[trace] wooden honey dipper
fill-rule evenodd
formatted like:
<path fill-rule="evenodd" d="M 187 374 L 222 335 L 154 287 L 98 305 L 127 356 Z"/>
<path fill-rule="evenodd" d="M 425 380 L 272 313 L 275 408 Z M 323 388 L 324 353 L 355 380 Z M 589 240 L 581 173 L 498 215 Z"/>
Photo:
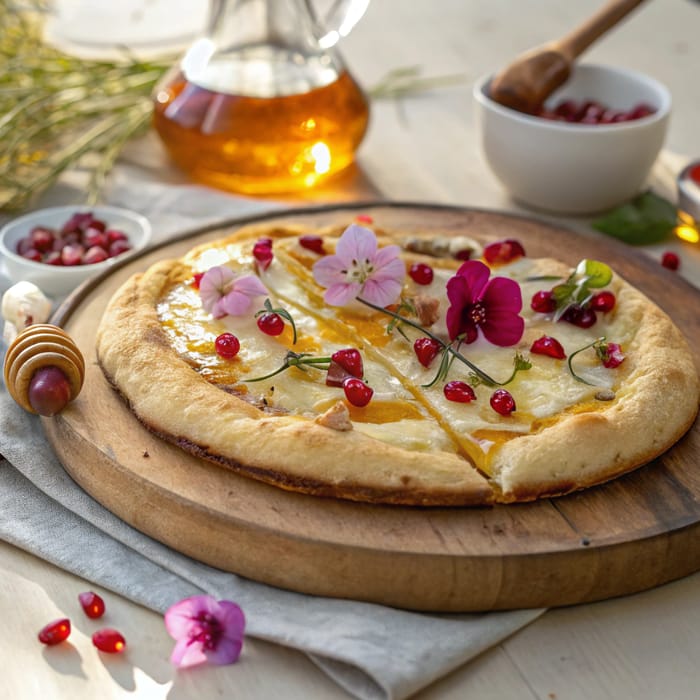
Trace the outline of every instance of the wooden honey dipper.
<path fill-rule="evenodd" d="M 568 79 L 575 59 L 597 39 L 618 23 L 644 0 L 609 0 L 609 2 L 583 23 L 564 37 L 532 50 L 516 58 L 510 65 L 495 76 L 490 85 L 490 96 L 494 101 L 516 110 L 532 114 L 536 114 L 548 96 Z"/>
<path fill-rule="evenodd" d="M 5 357 L 3 374 L 6 387 L 14 400 L 27 411 L 45 416 L 52 416 L 59 412 L 71 401 L 77 397 L 83 385 L 85 373 L 85 364 L 83 356 L 75 343 L 65 331 L 55 325 L 47 324 L 35 324 L 28 327 L 16 337 L 9 347 Z"/>

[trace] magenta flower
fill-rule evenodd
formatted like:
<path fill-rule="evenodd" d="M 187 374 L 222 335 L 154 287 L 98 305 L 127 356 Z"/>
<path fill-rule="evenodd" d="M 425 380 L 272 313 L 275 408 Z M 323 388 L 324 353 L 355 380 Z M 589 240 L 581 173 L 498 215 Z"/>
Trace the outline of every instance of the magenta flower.
<path fill-rule="evenodd" d="M 216 318 L 220 318 L 226 315 L 240 316 L 246 313 L 250 308 L 253 298 L 268 294 L 267 289 L 255 275 L 248 275 L 236 278 L 235 274 L 230 268 L 223 266 L 217 266 L 209 269 L 201 278 L 199 286 L 200 295 L 204 309 Z"/>
<path fill-rule="evenodd" d="M 237 604 L 227 600 L 218 601 L 209 595 L 198 595 L 183 600 L 170 607 L 166 612 L 164 618 L 166 629 L 177 642 L 171 655 L 171 661 L 175 666 L 184 668 L 204 663 L 223 665 L 233 663 L 238 659 L 242 647 L 245 624 L 244 614 Z"/>
<path fill-rule="evenodd" d="M 522 305 L 521 287 L 514 281 L 500 276 L 489 280 L 490 269 L 480 261 L 466 261 L 447 283 L 447 295 L 450 305 L 446 314 L 446 324 L 451 341 L 462 335 L 465 343 L 472 343 L 477 339 L 479 329 L 490 343 L 503 347 L 515 345 L 521 338 L 524 330 L 524 321 L 519 315 Z"/>
<path fill-rule="evenodd" d="M 335 254 L 327 256 L 316 262 L 313 267 L 314 280 L 320 285 L 327 288 L 324 297 L 325 302 L 334 306 L 344 306 L 359 296 L 380 307 L 384 307 L 396 301 L 401 291 L 405 274 L 405 266 L 399 257 L 399 246 L 393 245 L 379 249 L 375 234 L 370 230 L 353 223 L 343 233 L 338 242 Z"/>

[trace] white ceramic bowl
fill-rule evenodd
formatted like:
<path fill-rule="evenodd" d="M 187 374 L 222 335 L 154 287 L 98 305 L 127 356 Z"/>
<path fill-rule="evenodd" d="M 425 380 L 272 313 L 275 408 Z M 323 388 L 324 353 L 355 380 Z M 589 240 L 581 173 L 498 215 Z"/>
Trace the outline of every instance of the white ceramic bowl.
<path fill-rule="evenodd" d="M 72 205 L 41 209 L 16 218 L 5 225 L 0 231 L 0 256 L 8 276 L 14 283 L 24 280 L 35 283 L 49 297 L 59 297 L 70 293 L 84 281 L 110 267 L 115 261 L 144 248 L 149 243 L 151 236 L 151 226 L 146 218 L 130 210 L 109 206 L 84 207 Z M 29 235 L 30 231 L 37 226 L 59 229 L 69 220 L 72 215 L 80 212 L 91 212 L 96 219 L 104 221 L 109 229 L 120 230 L 127 235 L 131 250 L 98 263 L 70 266 L 57 266 L 24 258 L 16 252 L 18 242 Z"/>
<path fill-rule="evenodd" d="M 509 193 L 521 203 L 549 212 L 571 214 L 591 214 L 613 208 L 638 194 L 663 145 L 671 108 L 671 94 L 661 83 L 647 76 L 625 69 L 581 63 L 575 67 L 567 83 L 550 97 L 546 106 L 552 106 L 564 99 L 594 100 L 612 109 L 626 111 L 644 102 L 657 109 L 652 115 L 630 121 L 611 124 L 585 124 L 554 121 L 521 113 L 498 104 L 489 98 L 490 76 L 480 79 L 473 89 L 480 146 L 491 169 Z"/>

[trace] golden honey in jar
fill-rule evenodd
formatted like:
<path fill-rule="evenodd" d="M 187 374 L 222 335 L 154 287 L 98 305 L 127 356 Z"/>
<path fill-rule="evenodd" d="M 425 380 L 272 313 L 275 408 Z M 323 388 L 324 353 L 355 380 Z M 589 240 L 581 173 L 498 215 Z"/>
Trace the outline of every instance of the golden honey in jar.
<path fill-rule="evenodd" d="M 294 3 L 262 3 L 259 10 L 266 19 L 265 34 L 254 28 L 251 18 L 239 13 L 251 10 L 247 3 L 232 2 L 226 5 L 230 13 L 239 15 L 236 23 L 221 14 L 211 37 L 201 39 L 192 46 L 177 68 L 156 90 L 154 98 L 154 125 L 173 161 L 195 180 L 218 188 L 250 194 L 284 193 L 309 188 L 350 165 L 367 128 L 369 112 L 367 99 L 335 53 L 321 47 L 317 38 L 311 32 L 315 24 L 302 13 L 307 3 L 297 5 L 293 16 L 280 17 L 281 8 L 294 7 Z M 226 41 L 222 37 L 227 26 L 235 27 L 240 36 L 241 24 L 246 17 L 249 36 Z"/>

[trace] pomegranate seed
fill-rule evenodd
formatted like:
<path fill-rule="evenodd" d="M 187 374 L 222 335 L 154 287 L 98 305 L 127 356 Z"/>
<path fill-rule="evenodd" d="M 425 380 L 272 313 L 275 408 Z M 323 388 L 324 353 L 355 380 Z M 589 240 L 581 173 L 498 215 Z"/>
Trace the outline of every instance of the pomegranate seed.
<path fill-rule="evenodd" d="M 447 383 L 443 388 L 443 392 L 446 399 L 453 402 L 466 403 L 476 400 L 475 392 L 471 386 L 462 381 L 455 380 Z"/>
<path fill-rule="evenodd" d="M 326 385 L 337 387 L 343 386 L 344 381 L 349 377 L 362 378 L 364 372 L 362 358 L 358 350 L 351 348 L 338 350 L 332 355 L 326 377 Z"/>
<path fill-rule="evenodd" d="M 666 268 L 674 271 L 679 269 L 680 265 L 680 258 L 676 253 L 669 251 L 663 253 L 661 260 L 661 264 Z"/>
<path fill-rule="evenodd" d="M 66 376 L 58 367 L 50 365 L 36 369 L 30 381 L 28 392 L 28 400 L 33 409 L 40 415 L 50 417 L 61 411 L 69 402 L 72 396 L 70 384 Z"/>
<path fill-rule="evenodd" d="M 60 230 L 61 235 L 76 232 L 81 232 L 89 227 L 93 220 L 93 214 L 88 212 L 88 213 L 74 213 L 63 226 Z"/>
<path fill-rule="evenodd" d="M 62 256 L 60 250 L 55 250 L 48 253 L 43 262 L 50 265 L 62 266 L 63 264 Z"/>
<path fill-rule="evenodd" d="M 204 272 L 194 273 L 193 277 L 192 284 L 191 282 L 193 288 L 198 289 L 200 288 L 201 279 L 202 279 L 205 273 Z"/>
<path fill-rule="evenodd" d="M 128 241 L 119 239 L 114 241 L 110 243 L 108 251 L 109 257 L 115 257 L 124 253 L 131 250 L 131 246 Z"/>
<path fill-rule="evenodd" d="M 433 281 L 434 273 L 432 268 L 428 265 L 424 263 L 413 263 L 409 270 L 409 275 L 413 281 L 420 285 L 429 285 Z"/>
<path fill-rule="evenodd" d="M 689 178 L 695 182 L 696 184 L 700 185 L 700 164 L 699 164 L 692 167 L 688 173 Z"/>
<path fill-rule="evenodd" d="M 32 245 L 35 249 L 41 252 L 46 252 L 52 249 L 55 238 L 53 233 L 51 230 L 41 227 L 36 227 L 31 232 L 29 237 Z"/>
<path fill-rule="evenodd" d="M 78 597 L 79 601 L 85 613 L 89 618 L 94 619 L 100 618 L 105 613 L 105 604 L 102 598 L 97 594 L 91 591 L 79 593 Z"/>
<path fill-rule="evenodd" d="M 19 240 L 16 245 L 15 249 L 18 254 L 23 256 L 25 252 L 33 248 L 33 246 L 30 237 L 24 237 Z"/>
<path fill-rule="evenodd" d="M 362 378 L 364 374 L 362 357 L 358 349 L 352 348 L 337 350 L 330 358 L 354 377 Z"/>
<path fill-rule="evenodd" d="M 553 313 L 556 309 L 556 302 L 551 291 L 542 290 L 535 293 L 532 297 L 530 306 L 535 311 L 541 313 Z"/>
<path fill-rule="evenodd" d="M 215 340 L 215 349 L 217 354 L 224 359 L 231 359 L 237 355 L 240 349 L 240 342 L 236 336 L 227 332 L 219 335 Z"/>
<path fill-rule="evenodd" d="M 470 260 L 472 253 L 471 249 L 463 249 L 456 252 L 454 256 L 456 260 L 465 261 Z"/>
<path fill-rule="evenodd" d="M 91 247 L 87 250 L 83 256 L 82 260 L 82 264 L 93 264 L 101 262 L 108 259 L 108 255 L 104 248 L 96 245 Z"/>
<path fill-rule="evenodd" d="M 82 259 L 84 252 L 83 246 L 78 244 L 69 244 L 64 246 L 61 252 L 63 264 L 67 266 L 74 266 L 82 264 Z"/>
<path fill-rule="evenodd" d="M 569 121 L 575 120 L 578 110 L 578 106 L 574 100 L 563 100 L 557 104 L 554 110 L 554 114 L 560 116 Z"/>
<path fill-rule="evenodd" d="M 366 406 L 370 401 L 374 392 L 371 388 L 360 379 L 355 377 L 349 377 L 344 380 L 342 385 L 346 398 L 353 406 L 360 407 Z"/>
<path fill-rule="evenodd" d="M 424 367 L 429 367 L 432 362 L 440 352 L 442 348 L 439 342 L 431 338 L 425 337 L 416 339 L 414 343 L 413 348 L 417 358 Z"/>
<path fill-rule="evenodd" d="M 257 318 L 257 324 L 260 330 L 264 333 L 271 336 L 279 336 L 284 330 L 285 325 L 284 321 L 280 315 L 276 313 L 272 313 L 268 312 L 263 314 Z"/>
<path fill-rule="evenodd" d="M 320 255 L 324 255 L 323 240 L 320 236 L 312 235 L 304 235 L 299 238 L 299 243 L 301 247 L 312 251 Z"/>
<path fill-rule="evenodd" d="M 556 105 L 552 111 L 544 108 L 537 115 L 543 118 L 550 119 L 560 118 L 568 122 L 575 122 L 587 124 L 607 124 L 638 119 L 653 114 L 656 110 L 653 106 L 643 103 L 637 104 L 627 112 L 620 112 L 594 100 L 590 100 L 579 103 L 573 100 L 563 100 Z"/>
<path fill-rule="evenodd" d="M 101 232 L 105 232 L 107 228 L 106 223 L 101 220 L 93 218 L 90 224 L 89 228 L 94 229 Z"/>
<path fill-rule="evenodd" d="M 652 114 L 656 111 L 654 107 L 648 104 L 644 103 L 640 103 L 631 110 L 629 114 L 629 118 L 633 120 L 641 118 L 648 116 Z"/>
<path fill-rule="evenodd" d="M 30 247 L 24 251 L 21 255 L 24 259 L 32 260 L 38 262 L 42 262 L 42 256 L 40 252 L 34 248 Z"/>
<path fill-rule="evenodd" d="M 590 308 L 595 311 L 599 311 L 604 313 L 610 311 L 614 308 L 616 301 L 615 295 L 611 292 L 607 291 L 603 291 L 593 295 L 589 303 Z"/>
<path fill-rule="evenodd" d="M 256 261 L 262 270 L 266 270 L 270 265 L 274 256 L 272 249 L 272 240 L 268 238 L 263 238 L 256 242 L 253 247 L 253 256 Z"/>
<path fill-rule="evenodd" d="M 105 231 L 108 243 L 113 243 L 119 241 L 128 241 L 127 235 L 122 231 L 114 229 L 109 230 Z"/>
<path fill-rule="evenodd" d="M 511 394 L 507 390 L 499 389 L 493 393 L 490 399 L 490 404 L 494 411 L 504 416 L 508 416 L 516 410 L 516 404 Z"/>
<path fill-rule="evenodd" d="M 105 233 L 95 228 L 91 227 L 82 235 L 82 243 L 87 247 L 98 246 L 102 248 L 108 248 L 110 241 Z"/>
<path fill-rule="evenodd" d="M 607 368 L 616 368 L 624 361 L 625 357 L 620 345 L 616 343 L 608 343 L 605 347 L 604 352 L 603 365 Z"/>
<path fill-rule="evenodd" d="M 592 309 L 573 304 L 566 310 L 562 316 L 562 320 L 566 321 L 578 327 L 585 329 L 592 327 L 596 323 L 597 319 L 596 312 Z"/>
<path fill-rule="evenodd" d="M 545 355 L 557 359 L 564 359 L 566 354 L 560 342 L 554 338 L 549 336 L 542 336 L 534 341 L 530 349 L 531 352 L 535 354 Z"/>
<path fill-rule="evenodd" d="M 374 220 L 372 219 L 374 218 L 369 215 L 364 214 L 360 214 L 355 217 L 355 221 L 362 223 L 368 224 L 372 224 Z"/>
<path fill-rule="evenodd" d="M 504 264 L 526 255 L 525 251 L 522 245 L 519 241 L 512 239 L 491 243 L 485 247 L 482 255 L 489 265 L 500 264 Z"/>
<path fill-rule="evenodd" d="M 40 642 L 46 645 L 51 646 L 61 643 L 67 639 L 71 632 L 71 624 L 69 618 L 63 618 L 52 622 L 43 627 L 38 634 L 38 638 Z"/>
<path fill-rule="evenodd" d="M 119 653 L 123 651 L 126 645 L 124 637 L 115 629 L 106 628 L 95 632 L 92 636 L 92 642 L 99 650 L 108 653 Z"/>

